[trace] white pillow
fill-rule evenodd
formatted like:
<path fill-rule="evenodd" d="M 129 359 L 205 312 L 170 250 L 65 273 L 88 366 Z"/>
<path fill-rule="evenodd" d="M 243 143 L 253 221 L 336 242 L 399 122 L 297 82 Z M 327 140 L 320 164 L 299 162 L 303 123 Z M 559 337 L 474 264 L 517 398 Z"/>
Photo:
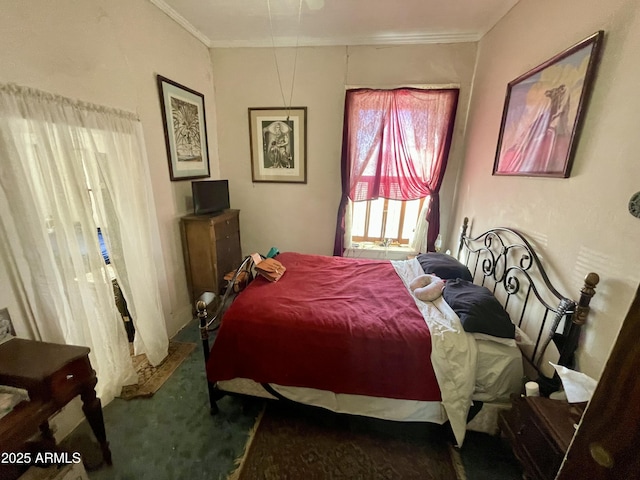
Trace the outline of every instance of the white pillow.
<path fill-rule="evenodd" d="M 534 343 L 526 333 L 517 326 L 515 326 L 515 339 L 517 344 L 520 345 L 534 345 Z"/>
<path fill-rule="evenodd" d="M 516 325 L 515 328 L 515 339 L 502 338 L 489 335 L 481 333 L 472 333 L 473 337 L 477 340 L 491 341 L 509 346 L 515 347 L 519 345 L 534 345 L 534 343 L 527 334 Z"/>
<path fill-rule="evenodd" d="M 505 345 L 512 347 L 518 347 L 515 339 L 497 337 L 481 333 L 472 333 L 472 336 L 477 340 L 491 341 L 497 343 Z"/>

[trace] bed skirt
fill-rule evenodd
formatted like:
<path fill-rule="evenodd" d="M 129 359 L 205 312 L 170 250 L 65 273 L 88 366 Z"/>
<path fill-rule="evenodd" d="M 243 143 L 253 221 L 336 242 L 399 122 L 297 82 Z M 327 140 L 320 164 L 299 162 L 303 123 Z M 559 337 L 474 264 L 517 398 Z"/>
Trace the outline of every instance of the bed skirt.
<path fill-rule="evenodd" d="M 440 402 L 430 401 L 417 401 L 372 397 L 357 395 L 341 394 L 308 388 L 290 387 L 270 384 L 269 387 L 286 399 L 303 404 L 323 408 L 338 413 L 357 415 L 385 420 L 411 422 L 427 422 L 443 425 L 447 420 L 447 416 Z M 482 408 L 472 421 L 467 424 L 467 430 L 477 431 L 494 435 L 498 433 L 498 415 L 500 411 L 510 408 L 510 403 L 484 403 Z M 265 389 L 262 385 L 252 380 L 242 378 L 217 382 L 217 386 L 221 391 L 274 400 L 279 398 Z"/>

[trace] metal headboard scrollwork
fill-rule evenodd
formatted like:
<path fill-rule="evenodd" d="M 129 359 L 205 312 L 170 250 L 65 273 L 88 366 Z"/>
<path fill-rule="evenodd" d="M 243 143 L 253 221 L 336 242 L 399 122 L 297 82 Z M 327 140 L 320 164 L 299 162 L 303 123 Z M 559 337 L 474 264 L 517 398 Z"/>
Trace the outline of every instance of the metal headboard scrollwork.
<path fill-rule="evenodd" d="M 560 293 L 551 282 L 548 275 L 532 245 L 519 231 L 508 228 L 494 228 L 474 237 L 468 235 L 469 221 L 465 217 L 459 241 L 458 257 L 471 271 L 474 281 L 490 289 L 501 302 L 517 326 L 522 327 L 524 322 L 530 322 L 529 314 L 539 312 L 541 316 L 535 319 L 537 332 L 533 348 L 528 350 L 523 349 L 524 356 L 541 376 L 541 362 L 549 344 L 553 341 L 560 355 L 557 363 L 570 368 L 574 367 L 574 356 L 578 343 L 580 328 L 585 323 L 589 310 L 589 303 L 594 294 L 599 278 L 596 273 L 588 273 L 578 301 L 574 300 Z M 558 330 L 563 322 L 562 331 Z"/>

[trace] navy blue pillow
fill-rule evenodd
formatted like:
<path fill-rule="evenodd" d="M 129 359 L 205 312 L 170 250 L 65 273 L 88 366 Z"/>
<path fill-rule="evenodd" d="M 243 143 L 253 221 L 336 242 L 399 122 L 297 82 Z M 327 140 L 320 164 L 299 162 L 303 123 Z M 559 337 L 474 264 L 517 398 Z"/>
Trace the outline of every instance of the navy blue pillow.
<path fill-rule="evenodd" d="M 465 331 L 471 333 L 481 333 L 497 337 L 515 339 L 515 327 L 506 311 L 488 288 L 474 284 L 468 281 L 460 279 L 446 281 L 443 293 L 443 297 L 460 319 Z"/>
<path fill-rule="evenodd" d="M 417 254 L 417 258 L 426 274 L 434 274 L 444 280 L 460 278 L 472 282 L 473 278 L 468 268 L 452 256 L 446 254 L 435 252 Z"/>

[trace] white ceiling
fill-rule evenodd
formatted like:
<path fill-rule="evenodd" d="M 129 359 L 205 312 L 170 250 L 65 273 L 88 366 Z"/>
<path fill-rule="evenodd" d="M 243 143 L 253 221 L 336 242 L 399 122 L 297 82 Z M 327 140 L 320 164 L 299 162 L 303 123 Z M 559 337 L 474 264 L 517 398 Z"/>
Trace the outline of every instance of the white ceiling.
<path fill-rule="evenodd" d="M 478 40 L 498 22 L 519 0 L 149 0 L 180 24 L 209 47 L 234 47 L 285 46 L 359 45 L 463 42 Z"/>

